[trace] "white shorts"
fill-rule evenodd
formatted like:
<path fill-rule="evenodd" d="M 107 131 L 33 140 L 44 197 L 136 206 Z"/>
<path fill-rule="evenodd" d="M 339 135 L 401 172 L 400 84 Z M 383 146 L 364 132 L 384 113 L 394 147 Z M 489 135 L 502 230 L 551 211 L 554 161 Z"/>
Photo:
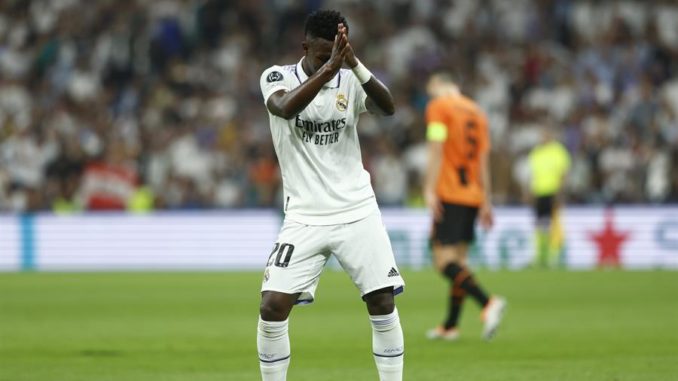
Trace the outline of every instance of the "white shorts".
<path fill-rule="evenodd" d="M 402 292 L 404 283 L 396 264 L 387 231 L 382 222 L 380 212 L 376 212 L 363 219 L 345 224 L 321 226 L 300 224 L 286 219 L 266 265 L 261 291 L 275 291 L 290 294 L 300 293 L 297 303 L 309 303 L 313 302 L 320 275 L 330 255 L 334 255 L 342 267 L 348 274 L 362 295 L 384 288 L 393 287 L 395 294 Z"/>

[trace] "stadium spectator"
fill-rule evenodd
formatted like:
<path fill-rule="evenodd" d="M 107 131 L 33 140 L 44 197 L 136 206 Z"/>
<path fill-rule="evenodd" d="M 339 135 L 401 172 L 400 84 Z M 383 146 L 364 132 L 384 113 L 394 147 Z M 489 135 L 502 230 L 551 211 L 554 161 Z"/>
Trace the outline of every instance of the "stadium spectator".
<path fill-rule="evenodd" d="M 416 204 L 421 197 L 413 192 L 421 161 L 417 149 L 424 140 L 425 77 L 433 70 L 452 66 L 463 74 L 463 85 L 488 113 L 493 141 L 493 172 L 502 178 L 495 185 L 495 200 L 510 204 L 521 202 L 526 179 L 520 172 L 528 152 L 540 140 L 537 121 L 547 117 L 557 122 L 572 157 L 572 179 L 567 186 L 570 201 L 582 203 L 675 202 L 678 141 L 678 3 L 667 1 L 594 2 L 581 0 L 460 1 L 406 0 L 395 2 L 361 2 L 348 0 L 274 1 L 163 0 L 159 1 L 7 0 L 0 2 L 0 211 L 50 210 L 57 204 L 74 210 L 90 176 L 82 176 L 111 145 L 122 145 L 138 176 L 147 180 L 123 192 L 121 206 L 129 203 L 136 186 L 148 186 L 157 208 L 215 207 L 252 207 L 281 204 L 279 175 L 271 173 L 272 144 L 256 83 L 266 60 L 289 61 L 298 48 L 295 38 L 304 15 L 316 7 L 340 8 L 356 26 L 351 39 L 357 50 L 371 52 L 363 60 L 392 90 L 397 103 L 397 115 L 382 125 L 369 118 L 362 118 L 363 153 L 381 201 L 390 205 Z M 398 176 L 383 176 L 395 168 Z"/>

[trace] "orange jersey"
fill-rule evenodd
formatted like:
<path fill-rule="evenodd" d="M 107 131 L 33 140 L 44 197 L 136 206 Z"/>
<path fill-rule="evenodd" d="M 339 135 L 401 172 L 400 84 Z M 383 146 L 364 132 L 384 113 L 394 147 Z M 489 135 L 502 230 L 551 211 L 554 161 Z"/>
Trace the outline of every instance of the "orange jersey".
<path fill-rule="evenodd" d="M 436 189 L 438 196 L 443 202 L 478 207 L 484 202 L 484 195 L 481 176 L 481 157 L 487 154 L 490 148 L 490 143 L 486 116 L 476 103 L 463 95 L 437 97 L 428 103 L 426 112 L 427 128 L 446 128 L 446 133 L 439 139 L 443 144 L 443 155 Z"/>

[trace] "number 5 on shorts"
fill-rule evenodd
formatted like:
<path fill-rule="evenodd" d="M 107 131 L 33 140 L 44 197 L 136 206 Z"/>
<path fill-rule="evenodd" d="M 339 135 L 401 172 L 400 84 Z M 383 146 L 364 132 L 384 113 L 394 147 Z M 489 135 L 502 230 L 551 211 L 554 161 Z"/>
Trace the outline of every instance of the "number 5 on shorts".
<path fill-rule="evenodd" d="M 291 244 L 285 243 L 281 244 L 275 243 L 274 247 L 269 257 L 268 261 L 266 265 L 267 267 L 273 264 L 277 267 L 285 268 L 289 265 L 295 246 Z M 274 261 L 274 255 L 276 255 Z"/>

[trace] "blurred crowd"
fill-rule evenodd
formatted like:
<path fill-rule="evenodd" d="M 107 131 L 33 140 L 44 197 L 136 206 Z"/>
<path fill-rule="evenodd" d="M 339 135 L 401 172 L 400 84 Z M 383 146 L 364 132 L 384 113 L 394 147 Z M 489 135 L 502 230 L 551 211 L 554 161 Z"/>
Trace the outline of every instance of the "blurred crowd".
<path fill-rule="evenodd" d="M 348 18 L 350 40 L 360 59 L 391 88 L 398 110 L 393 118 L 362 117 L 360 128 L 365 167 L 370 171 L 378 200 L 385 205 L 421 206 L 421 180 L 426 164 L 423 111 L 426 105 L 425 80 L 432 70 L 449 67 L 462 74 L 462 91 L 477 100 L 489 115 L 493 146 L 494 199 L 497 204 L 523 203 L 529 178 L 526 155 L 539 140 L 541 127 L 555 125 L 573 160 L 565 194 L 570 203 L 655 203 L 678 202 L 678 4 L 672 1 L 483 0 L 400 0 L 384 1 L 332 0 L 5 0 L 0 2 L 0 211 L 52 210 L 65 213 L 83 210 L 112 210 L 189 209 L 276 206 L 281 198 L 281 182 L 259 86 L 259 76 L 268 65 L 296 63 L 302 55 L 303 21 L 309 11 L 323 7 L 339 9 Z"/>

